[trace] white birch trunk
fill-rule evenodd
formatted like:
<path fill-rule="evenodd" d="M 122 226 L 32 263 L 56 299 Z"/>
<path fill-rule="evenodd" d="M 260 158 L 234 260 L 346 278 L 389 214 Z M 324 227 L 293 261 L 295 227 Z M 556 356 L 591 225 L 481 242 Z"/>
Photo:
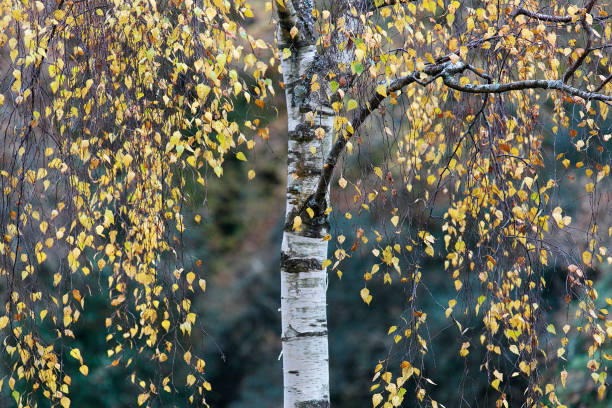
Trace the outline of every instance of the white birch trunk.
<path fill-rule="evenodd" d="M 292 56 L 282 61 L 283 79 L 285 86 L 288 120 L 288 174 L 286 204 L 286 220 L 282 243 L 281 264 L 282 353 L 284 381 L 284 408 L 329 408 L 329 368 L 326 303 L 327 273 L 322 264 L 327 258 L 328 244 L 322 239 L 328 232 L 325 212 L 329 193 L 321 203 L 312 199 L 317 187 L 325 160 L 331 146 L 333 134 L 333 112 L 326 101 L 316 92 L 311 92 L 311 79 L 316 70 L 317 49 L 309 39 L 305 20 L 295 20 L 296 10 L 290 1 L 286 0 L 285 22 L 282 13 L 279 34 L 279 49 L 290 48 Z M 312 5 L 307 2 L 296 2 L 297 13 L 308 15 Z M 301 32 L 299 38 L 291 38 L 286 34 L 294 23 Z M 293 223 L 296 216 L 302 219 L 301 229 L 293 230 Z M 323 128 L 324 135 L 321 139 L 314 133 L 317 128 Z M 311 208 L 314 216 L 310 217 L 306 208 Z"/>
<path fill-rule="evenodd" d="M 329 184 L 334 165 L 328 159 L 334 137 L 334 112 L 331 106 L 330 86 L 326 81 L 327 73 L 334 70 L 339 62 L 349 63 L 353 57 L 353 47 L 348 47 L 347 34 L 320 56 L 315 45 L 314 22 L 312 16 L 313 0 L 286 0 L 278 8 L 279 21 L 278 44 L 281 52 L 287 47 L 291 52 L 291 56 L 281 61 L 288 114 L 288 176 L 286 202 L 286 219 L 282 243 L 281 264 L 282 351 L 284 379 L 284 408 L 328 408 L 330 404 L 329 393 L 329 368 L 326 302 L 327 271 L 321 266 L 327 258 L 328 244 L 323 238 L 329 233 L 326 211 L 329 201 Z M 344 16 L 349 35 L 356 33 L 360 21 L 349 12 L 354 2 L 343 0 L 334 5 L 339 16 Z M 294 230 L 294 218 L 301 217 L 302 227 Z M 311 91 L 315 76 L 320 90 Z"/>
<path fill-rule="evenodd" d="M 322 205 L 309 204 L 308 200 L 315 193 L 323 166 L 332 141 L 333 116 L 329 110 L 304 110 L 305 106 L 299 102 L 301 98 L 295 95 L 295 91 L 310 90 L 310 83 L 300 84 L 286 91 L 288 114 L 288 176 L 286 202 L 286 222 L 283 238 L 281 258 L 281 297 L 283 366 L 284 378 L 284 408 L 316 408 L 329 406 L 329 383 L 327 323 L 326 307 L 327 273 L 322 264 L 327 258 L 328 243 L 322 239 L 327 233 L 324 213 L 329 194 Z M 298 59 L 297 64 L 283 63 L 283 75 L 286 84 L 302 76 L 300 67 L 309 66 L 315 54 L 314 46 L 304 48 Z M 300 230 L 293 231 L 293 219 L 299 215 L 303 222 Z M 315 129 L 320 127 L 325 130 L 325 137 L 321 140 L 315 136 Z M 313 124 L 305 117 L 307 112 L 317 113 Z M 309 206 L 316 215 L 311 219 L 306 210 Z"/>

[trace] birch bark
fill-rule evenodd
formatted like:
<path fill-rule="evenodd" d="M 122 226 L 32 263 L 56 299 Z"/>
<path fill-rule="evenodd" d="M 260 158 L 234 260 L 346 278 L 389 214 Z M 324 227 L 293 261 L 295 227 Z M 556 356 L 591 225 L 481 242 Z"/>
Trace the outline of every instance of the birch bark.
<path fill-rule="evenodd" d="M 281 258 L 282 353 L 284 380 L 284 408 L 316 408 L 329 407 L 329 374 L 326 302 L 327 272 L 322 266 L 327 257 L 328 244 L 322 238 L 329 232 L 325 213 L 329 196 L 328 188 L 323 200 L 313 198 L 333 137 L 333 111 L 325 99 L 321 97 L 322 92 L 312 91 L 311 84 L 313 76 L 320 72 L 317 50 L 314 44 L 312 13 L 312 2 L 285 0 L 284 5 L 278 5 L 279 23 L 278 39 L 280 51 L 288 47 L 292 55 L 281 62 L 288 115 L 288 173 L 286 199 L 286 221 L 283 236 Z M 303 222 L 296 228 L 296 216 Z"/>

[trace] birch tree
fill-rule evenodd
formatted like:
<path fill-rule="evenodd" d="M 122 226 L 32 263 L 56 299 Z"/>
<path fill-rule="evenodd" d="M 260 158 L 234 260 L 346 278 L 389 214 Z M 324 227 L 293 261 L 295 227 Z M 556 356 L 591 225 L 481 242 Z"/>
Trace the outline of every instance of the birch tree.
<path fill-rule="evenodd" d="M 328 222 L 330 181 L 344 150 L 352 151 L 360 126 L 378 111 L 385 120 L 386 104 L 397 105 L 402 98 L 406 110 L 397 112 L 381 130 L 396 138 L 396 156 L 388 160 L 386 170 L 373 167 L 382 184 L 366 195 L 356 179 L 354 201 L 362 203 L 359 211 L 367 210 L 380 197 L 401 203 L 393 209 L 390 220 L 396 234 L 395 244 L 371 250 L 379 260 L 366 274 L 362 298 L 368 305 L 373 298 L 366 284 L 384 265 L 395 269 L 414 295 L 421 279 L 419 267 L 422 252 L 434 257 L 434 235 L 414 219 L 431 217 L 439 193 L 448 196 L 451 207 L 444 215 L 446 268 L 451 272 L 458 295 L 470 278 L 460 271 L 482 269 L 477 276 L 483 288 L 475 313 L 491 293 L 508 300 L 509 288 L 519 287 L 556 251 L 544 242 L 550 216 L 560 230 L 572 220 L 556 206 L 549 217 L 543 214 L 541 206 L 550 200 L 545 191 L 558 185 L 555 178 L 540 186 L 536 169 L 543 166 L 542 136 L 533 130 L 541 97 L 554 101 L 554 122 L 569 127 L 565 103 L 579 104 L 598 119 L 590 119 L 591 135 L 600 134 L 612 98 L 609 93 L 610 74 L 607 52 L 610 46 L 610 26 L 604 5 L 593 1 L 565 7 L 541 2 L 462 4 L 458 2 L 350 1 L 322 2 L 317 9 L 312 1 L 277 1 L 278 43 L 288 115 L 288 173 L 286 221 L 281 257 L 283 358 L 286 407 L 329 407 L 328 363 L 325 289 L 327 285 Z M 538 306 L 527 296 L 516 299 L 529 323 L 510 322 L 507 327 L 529 336 L 532 346 L 506 331 L 506 336 L 520 345 L 510 345 L 511 352 L 526 359 L 517 363 L 523 375 L 530 377 L 526 401 L 529 406 L 542 399 L 532 373 L 536 372 L 537 319 L 531 318 Z M 382 382 L 389 396 L 385 406 L 399 406 L 405 396 L 405 381 L 415 374 L 426 380 L 416 365 L 404 360 L 397 380 L 379 364 L 374 379 Z M 413 317 L 405 322 L 404 334 L 395 334 L 395 343 L 417 337 L 419 346 L 407 348 L 426 354 L 428 345 L 419 332 L 426 318 L 412 296 Z M 479 341 L 498 355 L 502 352 L 490 339 L 500 328 L 494 317 Z M 360 243 L 368 243 L 361 227 L 349 252 L 340 247 L 334 252 L 336 268 Z M 472 105 L 472 94 L 483 94 L 480 109 L 468 112 L 451 106 L 451 100 Z M 406 188 L 412 200 L 426 203 L 413 214 L 396 197 Z M 467 218 L 473 218 L 480 238 L 471 249 L 465 243 L 469 231 Z M 504 376 L 500 371 L 487 367 L 494 376 L 491 385 L 498 391 Z M 426 403 L 425 382 L 417 379 L 416 399 Z M 499 268 L 511 268 L 508 278 L 494 279 L 487 275 Z M 420 250 L 405 267 L 400 265 L 399 253 L 416 251 Z M 584 265 L 591 266 L 595 240 L 581 256 Z M 502 304 L 491 301 L 486 319 L 500 315 Z M 609 165 L 598 163 L 598 180 L 608 176 Z M 519 179 L 535 192 L 530 196 L 510 180 Z M 450 299 L 447 313 L 464 332 L 452 313 L 457 300 Z M 406 125 L 393 128 L 393 118 L 407 117 Z M 543 290 L 543 282 L 531 281 L 529 291 Z M 466 358 L 471 342 L 465 341 L 458 354 Z M 584 273 L 564 254 L 572 273 Z M 443 124 L 444 115 L 458 119 L 459 125 Z M 559 403 L 548 384 L 546 395 L 553 404 Z M 492 212 L 483 215 L 477 208 L 488 202 Z M 373 395 L 374 407 L 385 400 L 381 392 Z M 509 249 L 521 245 L 528 259 Z M 502 391 L 497 406 L 509 404 Z M 343 190 L 349 182 L 342 176 L 337 182 Z M 594 348 L 601 344 L 601 334 L 594 334 Z M 382 279 L 390 285 L 392 278 L 387 271 Z M 594 183 L 587 183 L 587 192 L 592 193 Z M 399 176 L 403 180 L 396 185 L 392 178 Z M 601 381 L 600 393 L 605 392 L 605 381 Z M 379 243 L 383 236 L 374 230 Z"/>
<path fill-rule="evenodd" d="M 496 406 L 563 406 L 557 391 L 567 383 L 571 347 L 584 347 L 589 357 L 586 367 L 602 399 L 606 397 L 609 354 L 604 351 L 612 335 L 608 299 L 600 299 L 592 283 L 595 271 L 610 263 L 609 162 L 610 125 L 607 116 L 612 103 L 611 26 L 609 1 L 423 1 L 365 0 L 265 2 L 265 13 L 273 12 L 277 29 L 275 41 L 254 37 L 247 23 L 258 10 L 244 1 L 25 1 L 3 0 L 1 6 L 2 77 L 0 95 L 3 124 L 0 267 L 4 307 L 0 315 L 3 346 L 10 368 L 0 383 L 8 388 L 18 407 L 35 406 L 43 398 L 55 406 L 70 407 L 71 375 L 89 375 L 88 359 L 73 336 L 92 289 L 108 294 L 107 356 L 130 371 L 138 405 L 168 406 L 181 394 L 193 406 L 203 406 L 212 385 L 206 380 L 205 359 L 190 348 L 190 335 L 201 328 L 193 301 L 207 289 L 201 260 L 186 258 L 183 246 L 188 180 L 205 189 L 208 177 L 221 177 L 227 155 L 248 162 L 248 153 L 271 136 L 257 115 L 272 104 L 275 92 L 284 92 L 288 124 L 287 200 L 281 255 L 281 296 L 284 405 L 288 408 L 328 407 L 330 403 L 326 288 L 329 276 L 342 278 L 343 261 L 358 251 L 366 255 L 360 296 L 367 305 L 377 300 L 373 282 L 402 287 L 401 314 L 386 332 L 394 349 L 373 364 L 372 406 L 464 404 L 463 396 L 436 396 L 436 380 L 424 369 L 430 352 L 422 295 L 428 290 L 423 270 L 429 259 L 439 257 L 455 293 L 450 299 L 437 299 L 458 342 L 457 357 L 491 384 L 486 399 Z M 546 270 L 554 265 L 564 273 L 566 317 L 557 328 L 545 315 Z M 346 218 L 353 227 L 352 240 L 330 228 L 330 216 Z M 581 211 L 566 208 L 560 194 L 575 195 Z M 236 118 L 237 103 L 252 105 L 253 116 Z M 381 225 L 368 226 L 360 219 L 365 213 L 377 216 Z M 580 334 L 581 344 L 567 344 L 570 330 Z M 334 185 L 345 201 L 331 202 L 330 189 Z M 482 349 L 482 361 L 469 361 L 475 349 Z M 69 372 L 66 360 L 76 364 L 78 372 Z M 553 367 L 554 375 L 544 375 L 541 367 Z M 155 374 L 142 368 L 155 363 Z"/>

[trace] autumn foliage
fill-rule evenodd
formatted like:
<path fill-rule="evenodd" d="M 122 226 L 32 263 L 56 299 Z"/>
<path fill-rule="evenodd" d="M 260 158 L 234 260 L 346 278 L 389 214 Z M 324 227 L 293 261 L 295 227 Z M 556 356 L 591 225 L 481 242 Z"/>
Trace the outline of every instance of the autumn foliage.
<path fill-rule="evenodd" d="M 291 27 L 280 26 L 295 43 L 279 47 L 276 40 L 252 37 L 248 27 L 256 8 L 241 0 L 106 1 L 4 0 L 0 2 L 0 115 L 1 119 L 0 194 L 0 340 L 12 371 L 0 380 L 20 407 L 35 406 L 41 397 L 64 408 L 69 408 L 71 377 L 88 374 L 87 356 L 75 345 L 74 330 L 93 290 L 107 294 L 107 355 L 131 372 L 130 380 L 138 386 L 137 405 L 164 404 L 180 392 L 195 406 L 202 406 L 210 389 L 203 357 L 192 355 L 188 338 L 200 330 L 192 299 L 207 290 L 199 259 L 186 258 L 183 243 L 186 185 L 191 181 L 206 189 L 207 177 L 222 177 L 224 161 L 230 156 L 246 162 L 249 152 L 271 136 L 256 114 L 275 101 L 274 94 L 294 85 L 278 83 L 279 63 L 294 58 L 299 41 L 313 41 L 320 59 L 298 84 L 333 110 L 332 149 L 310 149 L 310 155 L 325 155 L 317 192 L 322 196 L 331 184 L 348 205 L 338 214 L 332 201 L 318 213 L 305 202 L 286 224 L 297 232 L 313 218 L 334 216 L 349 220 L 357 239 L 348 242 L 342 232 L 322 238 L 330 243 L 330 259 L 320 265 L 342 279 L 343 261 L 357 251 L 368 254 L 360 296 L 366 304 L 377 301 L 372 282 L 403 286 L 405 297 L 397 301 L 404 311 L 388 332 L 395 351 L 373 363 L 372 405 L 400 406 L 405 398 L 433 408 L 445 402 L 423 366 L 428 356 L 427 312 L 419 303 L 428 286 L 422 265 L 438 256 L 457 293 L 449 299 L 437 299 L 460 343 L 456 358 L 468 360 L 475 347 L 485 352 L 474 371 L 485 377 L 495 393 L 494 406 L 540 406 L 565 406 L 557 394 L 566 386 L 569 334 L 578 334 L 590 359 L 585 367 L 603 400 L 607 394 L 612 300 L 598 297 L 592 274 L 609 270 L 612 221 L 610 214 L 610 106 L 612 102 L 612 4 L 607 0 L 553 1 L 356 1 L 321 2 L 306 16 L 298 14 Z M 563 270 L 566 286 L 564 323 L 559 326 L 545 319 L 546 272 L 555 266 Z M 273 10 L 290 10 L 290 0 L 273 0 L 257 11 L 265 18 L 277 18 Z M 327 138 L 314 113 L 306 115 L 317 139 Z M 156 365 L 157 376 L 148 377 L 137 370 L 140 363 Z M 576 196 L 577 208 L 566 208 L 562 195 Z M 249 117 L 235 114 L 237 103 L 249 105 Z M 367 158 L 367 165 L 351 169 L 358 153 Z M 65 370 L 66 358 L 78 362 L 78 373 Z M 372 213 L 381 221 L 374 228 L 362 219 Z"/>

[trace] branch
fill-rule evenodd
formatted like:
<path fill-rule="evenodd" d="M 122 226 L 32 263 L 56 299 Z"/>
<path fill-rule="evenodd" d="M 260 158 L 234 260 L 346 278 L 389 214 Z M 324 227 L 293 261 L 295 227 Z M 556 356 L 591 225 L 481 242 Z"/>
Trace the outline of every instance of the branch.
<path fill-rule="evenodd" d="M 463 92 L 470 93 L 503 93 L 516 90 L 537 89 L 553 89 L 558 90 L 570 95 L 577 96 L 586 100 L 595 100 L 607 102 L 612 102 L 612 96 L 605 95 L 595 92 L 588 92 L 568 85 L 560 80 L 533 80 L 515 81 L 507 83 L 484 84 L 474 85 L 470 84 L 462 85 L 453 77 L 453 75 L 464 70 L 459 71 L 455 71 L 456 68 L 451 70 L 445 70 L 442 76 L 444 81 L 444 84 L 450 88 Z"/>
<path fill-rule="evenodd" d="M 315 203 L 319 203 L 323 201 L 337 162 L 350 137 L 344 137 L 340 136 L 333 145 L 328 155 L 320 177 L 316 192 L 313 197 Z M 426 85 L 441 74 L 445 65 L 427 65 L 423 73 L 435 77 L 426 83 L 421 83 L 419 79 L 421 72 L 416 72 L 396 79 L 392 81 L 387 88 L 387 94 L 395 92 L 412 83 L 417 83 Z M 382 102 L 387 97 L 377 93 L 359 110 L 352 125 L 354 134 L 371 112 L 377 109 Z"/>
<path fill-rule="evenodd" d="M 588 34 L 587 42 L 584 50 L 574 63 L 568 68 L 563 77 L 563 82 L 567 82 L 571 79 L 575 72 L 582 64 L 589 53 L 593 50 L 592 43 L 594 36 L 593 30 L 586 21 L 587 14 L 591 12 L 597 0 L 589 0 L 582 12 L 582 15 L 579 20 L 582 27 Z M 564 16 L 557 16 L 549 15 L 533 12 L 522 7 L 517 9 L 512 13 L 512 17 L 516 17 L 518 15 L 524 15 L 528 17 L 544 21 L 562 23 L 577 21 L 577 15 L 572 16 L 568 15 Z"/>
<path fill-rule="evenodd" d="M 569 15 L 563 16 L 557 16 L 544 14 L 530 11 L 522 7 L 520 7 L 513 12 L 511 16 L 515 17 L 518 15 L 524 15 L 528 17 L 542 21 L 562 23 L 566 23 L 574 21 L 574 16 Z M 596 0 L 589 0 L 585 7 L 585 13 L 582 18 L 585 19 L 586 13 L 590 13 L 595 4 Z"/>
<path fill-rule="evenodd" d="M 577 69 L 584 61 L 587 56 L 592 50 L 591 46 L 592 44 L 592 40 L 594 36 L 592 28 L 588 25 L 584 19 L 582 19 L 581 22 L 582 27 L 588 32 L 588 37 L 585 49 L 584 50 L 571 67 L 568 68 L 563 77 L 563 82 L 568 82 L 572 77 Z"/>
<path fill-rule="evenodd" d="M 594 92 L 598 92 L 602 89 L 603 89 L 606 84 L 612 80 L 612 74 L 610 74 L 594 91 Z"/>
<path fill-rule="evenodd" d="M 549 15 L 533 12 L 521 7 L 512 13 L 512 17 L 516 17 L 518 15 L 522 15 L 542 21 L 551 22 L 566 23 L 572 21 L 573 17 L 568 15 L 566 16 L 559 16 Z"/>
<path fill-rule="evenodd" d="M 596 0 L 590 0 L 586 7 L 585 12 L 580 20 L 581 25 L 583 29 L 587 31 L 588 35 L 587 42 L 584 50 L 582 53 L 570 68 L 566 72 L 563 77 L 563 82 L 568 82 L 572 77 L 577 69 L 582 64 L 586 57 L 592 50 L 591 48 L 594 35 L 593 29 L 586 21 L 586 14 L 590 12 L 595 4 Z"/>
<path fill-rule="evenodd" d="M 516 90 L 537 89 L 554 89 L 587 100 L 597 100 L 606 103 L 612 102 L 612 96 L 582 90 L 569 85 L 560 80 L 533 80 L 515 81 L 506 83 L 470 84 L 462 85 L 454 77 L 455 75 L 468 70 L 490 82 L 491 77 L 470 65 L 463 62 L 454 63 L 448 62 L 441 64 L 428 64 L 423 71 L 414 73 L 395 79 L 388 85 L 386 95 L 395 92 L 414 82 L 423 85 L 427 85 L 437 78 L 442 77 L 444 84 L 448 87 L 462 92 L 476 94 L 504 93 Z M 308 201 L 308 205 L 315 205 L 323 202 L 338 160 L 351 136 L 344 137 L 340 136 L 332 147 L 328 155 L 319 180 L 316 191 Z M 371 112 L 378 108 L 386 96 L 376 93 L 359 111 L 352 125 L 354 134 Z M 419 79 L 421 72 L 432 77 L 429 81 L 423 82 Z M 602 86 L 598 90 L 604 86 L 612 78 L 607 78 Z"/>

